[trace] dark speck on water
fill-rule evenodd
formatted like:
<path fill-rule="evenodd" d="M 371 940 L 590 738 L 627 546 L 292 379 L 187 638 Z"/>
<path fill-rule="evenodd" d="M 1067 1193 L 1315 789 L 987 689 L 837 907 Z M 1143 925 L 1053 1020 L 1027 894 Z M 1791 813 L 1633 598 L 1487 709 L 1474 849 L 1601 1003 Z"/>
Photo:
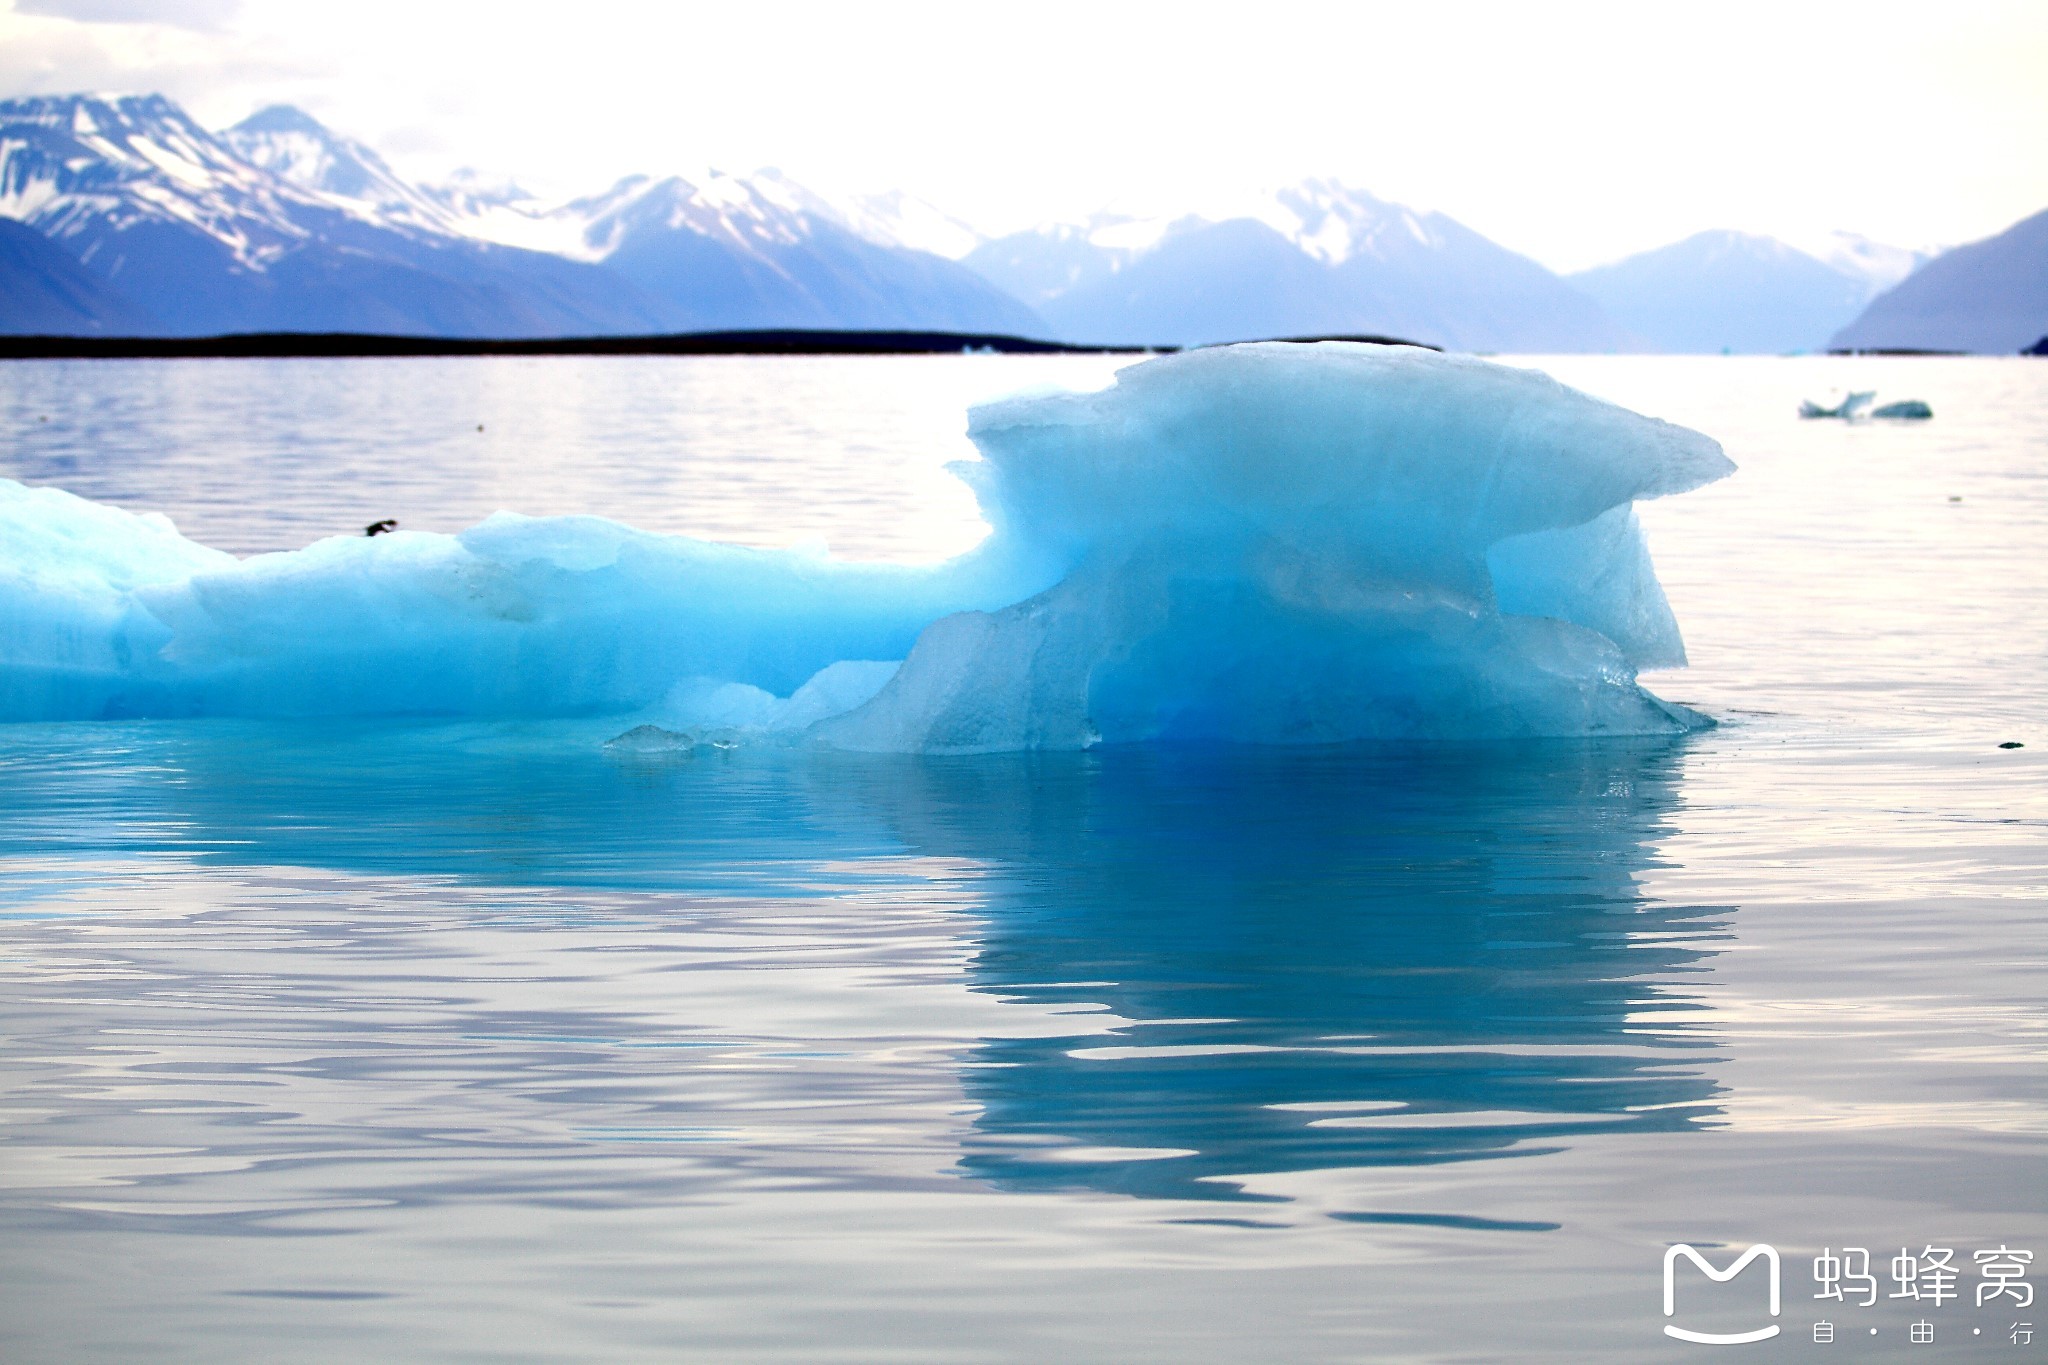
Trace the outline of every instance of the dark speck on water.
<path fill-rule="evenodd" d="M 1998 747 L 2005 750 L 2019 749 L 2025 747 L 2023 743 L 2019 741 L 2006 741 L 2000 743 Z"/>

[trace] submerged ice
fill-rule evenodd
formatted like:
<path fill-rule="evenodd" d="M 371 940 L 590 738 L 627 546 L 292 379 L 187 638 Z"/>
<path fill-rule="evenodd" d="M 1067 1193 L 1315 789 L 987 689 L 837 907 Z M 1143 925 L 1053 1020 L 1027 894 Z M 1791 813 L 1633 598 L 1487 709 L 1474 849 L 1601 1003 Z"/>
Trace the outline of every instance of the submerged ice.
<path fill-rule="evenodd" d="M 1195 351 L 1133 365 L 1102 393 L 1023 396 L 974 409 L 969 432 L 984 458 L 954 467 L 974 488 L 993 533 L 970 555 L 932 566 L 869 565 L 643 533 L 603 519 L 496 516 L 457 536 L 414 533 L 328 539 L 296 552 L 237 559 L 183 540 L 167 522 L 0 480 L 0 718 L 17 720 L 159 715 L 612 715 L 639 749 L 771 741 L 878 751 L 979 752 L 1145 741 L 1315 743 L 1351 740 L 1671 732 L 1701 721 L 1639 687 L 1636 670 L 1683 663 L 1681 637 L 1653 570 L 1632 504 L 1722 478 L 1732 467 L 1711 439 L 1574 392 L 1539 373 L 1399 346 L 1263 343 Z"/>

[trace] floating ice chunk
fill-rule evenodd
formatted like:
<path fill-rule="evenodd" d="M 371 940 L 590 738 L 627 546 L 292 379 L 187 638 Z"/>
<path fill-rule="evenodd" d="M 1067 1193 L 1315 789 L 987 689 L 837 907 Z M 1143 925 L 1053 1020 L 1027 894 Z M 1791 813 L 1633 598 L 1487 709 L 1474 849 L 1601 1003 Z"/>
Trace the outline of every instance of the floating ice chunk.
<path fill-rule="evenodd" d="M 54 492 L 0 482 L 0 720 L 137 715 L 556 715 L 632 713 L 658 702 L 683 678 L 708 677 L 784 696 L 840 660 L 902 659 L 924 625 L 947 612 L 1014 601 L 1051 581 L 1010 572 L 983 555 L 928 567 L 844 563 L 645 533 L 597 518 L 496 516 L 456 537 L 415 532 L 334 537 L 293 552 L 238 559 L 184 541 L 170 527 Z"/>
<path fill-rule="evenodd" d="M 849 712 L 871 700 L 898 670 L 901 662 L 845 660 L 820 670 L 786 699 L 760 687 L 702 677 L 683 679 L 648 714 L 658 718 L 618 737 L 617 744 L 645 731 L 674 734 L 693 743 L 708 737 L 734 744 L 786 739 L 803 734 L 821 720 Z"/>
<path fill-rule="evenodd" d="M 690 733 L 676 731 L 650 723 L 643 723 L 607 741 L 603 747 L 608 751 L 621 754 L 670 756 L 690 753 L 696 748 L 697 740 Z"/>
<path fill-rule="evenodd" d="M 142 662 L 171 642 L 171 632 L 141 605 L 140 589 L 188 581 L 193 575 L 234 566 L 235 557 L 187 541 L 161 513 L 134 514 L 50 488 L 31 488 L 0 479 L 0 719 L 73 714 L 68 700 L 80 690 L 99 691 L 120 687 Z"/>
<path fill-rule="evenodd" d="M 1847 394 L 1831 406 L 1804 399 L 1800 405 L 1799 416 L 1804 419 L 1827 418 L 1854 420 L 1874 401 L 1875 391 L 1854 391 Z"/>
<path fill-rule="evenodd" d="M 851 749 L 974 752 L 1151 740 L 1326 742 L 1369 738 L 1671 732 L 1701 722 L 1636 687 L 1635 667 L 1682 662 L 1682 645 L 1629 505 L 1634 499 L 1687 490 L 1732 469 L 1712 440 L 1578 394 L 1537 373 L 1404 348 L 1279 343 L 1197 351 L 1131 368 L 1103 393 L 1017 400 L 976 410 L 970 430 L 987 461 L 969 469 L 998 533 L 1052 548 L 1078 566 L 1047 592 L 997 612 L 964 614 L 934 623 L 875 702 L 817 727 L 819 741 Z"/>
<path fill-rule="evenodd" d="M 337 536 L 297 552 L 238 561 L 183 540 L 167 523 L 0 483 L 0 719 L 149 714 L 346 715 L 409 713 L 620 716 L 622 747 L 802 741 L 863 750 L 980 751 L 1146 740 L 1320 742 L 1365 738 L 1656 732 L 1701 723 L 1636 686 L 1635 669 L 1681 663 L 1684 651 L 1630 505 L 1720 478 L 1732 468 L 1711 439 L 1579 394 L 1536 372 L 1398 346 L 1269 343 L 1190 352 L 1126 368 L 1109 390 L 1017 398 L 975 410 L 969 430 L 985 458 L 955 468 L 975 487 L 994 534 L 969 556 L 925 567 L 865 565 L 646 534 L 602 519 L 496 516 L 460 535 Z"/>

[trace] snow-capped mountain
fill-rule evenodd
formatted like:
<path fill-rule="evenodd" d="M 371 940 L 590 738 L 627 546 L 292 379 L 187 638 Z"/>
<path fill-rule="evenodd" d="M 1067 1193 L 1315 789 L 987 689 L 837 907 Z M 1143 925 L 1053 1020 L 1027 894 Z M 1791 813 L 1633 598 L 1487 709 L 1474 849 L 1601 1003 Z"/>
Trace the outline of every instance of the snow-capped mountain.
<path fill-rule="evenodd" d="M 178 334 L 273 330 L 406 332 L 455 335 L 535 335 L 657 329 L 660 309 L 618 278 L 573 261 L 493 246 L 437 229 L 411 206 L 396 214 L 370 196 L 301 183 L 247 158 L 162 97 L 63 96 L 0 101 L 0 215 L 34 229 L 84 267 L 122 306 L 78 329 Z M 282 128 L 273 117 L 258 152 L 316 180 L 348 174 L 344 158 L 324 156 L 305 129 Z M 10 315 L 0 321 L 10 331 L 34 330 L 26 320 Z"/>
<path fill-rule="evenodd" d="M 1601 350 L 1627 348 L 1631 339 L 1592 302 L 1534 261 L 1500 247 L 1443 214 L 1414 211 L 1333 180 L 1312 179 L 1194 215 L 1141 217 L 1104 213 L 1080 223 L 1057 224 L 984 243 L 964 262 L 1038 308 L 1062 335 L 1085 340 L 1186 344 L 1268 336 L 1362 333 L 1392 335 L 1471 350 Z"/>
<path fill-rule="evenodd" d="M 901 192 L 833 197 L 815 191 L 772 168 L 737 177 L 713 170 L 692 177 L 629 175 L 601 193 L 548 205 L 510 180 L 487 180 L 474 170 L 461 172 L 443 184 L 424 186 L 420 191 L 454 216 L 459 231 L 488 240 L 523 243 L 544 238 L 564 253 L 600 260 L 606 252 L 602 240 L 586 240 L 586 229 L 597 219 L 616 214 L 633 201 L 651 194 L 667 195 L 676 205 L 677 226 L 696 226 L 733 239 L 751 235 L 740 221 L 749 219 L 764 233 L 787 242 L 793 221 L 804 216 L 835 224 L 874 245 L 926 252 L 947 259 L 959 259 L 987 239 L 983 234 L 924 200 Z"/>
<path fill-rule="evenodd" d="M 1837 230 L 1812 239 L 1793 237 L 1791 244 L 1839 272 L 1864 283 L 1867 299 L 1895 286 L 1920 267 L 1942 253 L 1942 247 L 1907 248 L 1881 243 L 1861 234 Z"/>
<path fill-rule="evenodd" d="M 1390 262 L 1424 252 L 1456 251 L 1463 228 L 1442 214 L 1418 212 L 1328 179 L 1311 179 L 1276 191 L 1267 202 L 1271 206 L 1259 217 L 1313 258 L 1335 267 L 1358 257 Z"/>
<path fill-rule="evenodd" d="M 538 198 L 513 179 L 506 177 L 491 177 L 472 167 L 464 167 L 440 183 L 419 185 L 420 192 L 458 218 L 477 217 L 497 209 L 508 208 L 527 213 L 538 213 L 544 210 Z"/>
<path fill-rule="evenodd" d="M 803 189 L 777 177 L 740 177 L 713 171 L 693 182 L 678 175 L 657 179 L 642 175 L 628 177 L 605 192 L 569 203 L 548 216 L 577 224 L 581 250 L 593 259 L 607 259 L 623 248 L 644 244 L 649 238 L 679 232 L 706 239 L 745 253 L 765 252 L 799 245 L 812 232 L 814 212 Z"/>
<path fill-rule="evenodd" d="M 1144 220 L 1104 213 L 1079 223 L 1055 223 L 983 242 L 963 257 L 963 263 L 1013 296 L 1042 309 L 1067 294 L 1107 279 L 1160 239 L 1171 225 L 1164 219 Z"/>
<path fill-rule="evenodd" d="M 776 171 L 627 177 L 604 191 L 556 204 L 469 171 L 432 187 L 409 183 L 371 149 L 289 106 L 274 106 L 213 134 L 164 97 L 71 95 L 0 101 L 0 331 L 203 334 L 271 330 L 518 336 L 792 327 L 1008 332 L 1085 342 L 1185 344 L 1270 336 L 1374 333 L 1472 350 L 1782 350 L 1814 346 L 1887 287 L 1842 343 L 2003 348 L 2001 326 L 1971 331 L 1965 322 L 2032 308 L 2029 244 L 1963 248 L 1923 290 L 1925 254 L 1838 232 L 1804 252 L 1768 240 L 1714 232 L 1565 280 L 1441 214 L 1406 208 L 1334 180 L 1316 179 L 1175 214 L 1103 213 L 993 240 L 913 195 L 824 195 Z M 2020 276 L 1997 273 L 2016 250 Z"/>
<path fill-rule="evenodd" d="M 582 239 L 615 271 L 657 296 L 677 299 L 686 288 L 705 327 L 758 326 L 893 328 L 1044 334 L 1046 324 L 1032 310 L 961 265 L 934 254 L 875 239 L 856 230 L 845 212 L 778 174 L 749 177 L 714 175 L 697 185 L 674 177 L 566 210 L 586 213 Z"/>
<path fill-rule="evenodd" d="M 270 107 L 216 136 L 163 97 L 70 96 L 0 101 L 0 216 L 34 229 L 98 281 L 99 294 L 49 277 L 54 258 L 25 251 L 0 252 L 0 266 L 23 275 L 0 283 L 0 296 L 68 301 L 0 316 L 2 329 L 31 332 L 99 300 L 102 315 L 59 330 L 137 330 L 180 334 L 260 330 L 341 330 L 457 335 L 559 335 L 779 326 L 1044 332 L 1033 312 L 950 260 L 854 232 L 843 212 L 782 177 L 630 178 L 602 194 L 553 208 L 474 176 L 428 190 L 399 178 L 375 152 L 287 106 Z"/>
<path fill-rule="evenodd" d="M 900 191 L 854 196 L 828 203 L 827 207 L 850 231 L 867 240 L 929 253 L 950 260 L 960 260 L 988 239 L 985 234 L 923 199 Z"/>
<path fill-rule="evenodd" d="M 591 258 L 582 242 L 580 220 L 555 214 L 556 205 L 548 203 L 509 178 L 485 176 L 472 169 L 464 169 L 440 183 L 418 186 L 420 192 L 447 215 L 451 230 L 472 239 L 579 259 Z"/>
<path fill-rule="evenodd" d="M 1994 236 L 1944 252 L 1871 302 L 1866 309 L 1831 339 L 1832 347 L 1861 349 L 1900 348 L 2011 354 L 2048 335 L 2048 210 L 2029 217 Z"/>
<path fill-rule="evenodd" d="M 258 271 L 310 237 L 310 229 L 294 220 L 293 210 L 306 205 L 275 178 L 242 160 L 166 98 L 151 96 L 110 99 L 76 96 L 0 101 L 0 215 L 33 226 L 112 278 L 127 269 L 129 248 L 166 242 L 165 230 L 217 245 L 240 267 Z"/>
<path fill-rule="evenodd" d="M 950 259 L 900 244 L 898 225 L 825 198 L 775 171 L 739 176 L 712 171 L 695 178 L 628 176 L 605 191 L 554 207 L 500 200 L 461 219 L 460 228 L 479 237 L 531 247 L 602 265 L 676 311 L 683 326 L 708 330 L 753 327 L 896 328 L 1042 334 L 1046 325 L 1032 310 Z"/>
<path fill-rule="evenodd" d="M 332 132 L 307 114 L 291 106 L 277 105 L 265 108 L 220 133 L 219 139 L 243 160 L 368 221 L 446 235 L 458 232 L 456 216 L 442 203 L 398 177 L 372 148 Z"/>
<path fill-rule="evenodd" d="M 1656 350 L 1680 353 L 1777 353 L 1817 349 L 1862 307 L 1873 289 L 1867 277 L 1839 269 L 1775 239 L 1725 230 L 1711 230 L 1670 245 L 1572 275 L 1569 282 L 1601 303 L 1610 315 Z"/>
<path fill-rule="evenodd" d="M 837 225 L 872 244 L 924 252 L 949 260 L 959 260 L 988 239 L 984 233 L 923 199 L 899 190 L 875 194 L 825 194 L 798 183 L 774 168 L 758 171 L 746 179 L 785 207 Z"/>

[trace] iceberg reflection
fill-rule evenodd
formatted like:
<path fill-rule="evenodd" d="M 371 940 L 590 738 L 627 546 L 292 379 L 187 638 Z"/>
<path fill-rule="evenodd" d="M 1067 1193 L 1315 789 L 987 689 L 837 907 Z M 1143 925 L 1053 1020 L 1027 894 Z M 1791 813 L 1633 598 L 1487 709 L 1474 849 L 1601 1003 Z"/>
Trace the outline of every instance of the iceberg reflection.
<path fill-rule="evenodd" d="M 1725 930 L 1726 907 L 1662 905 L 1638 890 L 1678 807 L 1684 739 L 1286 750 L 1162 747 L 953 759 L 832 755 L 619 759 L 549 732 L 456 727 L 433 732 L 209 723 L 91 729 L 15 727 L 1 759 L 22 799 L 0 823 L 0 853 L 99 859 L 153 853 L 239 867 L 306 867 L 471 883 L 806 898 L 859 918 L 875 897 L 938 898 L 968 992 L 1019 1008 L 1016 1029 L 973 1027 L 934 1035 L 970 1106 L 959 1170 L 1006 1189 L 1081 1188 L 1174 1198 L 1244 1198 L 1244 1176 L 1536 1154 L 1591 1133 L 1674 1132 L 1714 1116 L 1716 1039 L 1698 1026 L 1688 979 Z M 725 1029 L 680 977 L 670 1006 L 694 1028 Z M 827 916 L 807 930 L 828 945 L 840 931 Z M 773 992 L 768 977 L 732 988 Z"/>
<path fill-rule="evenodd" d="M 915 764 L 888 791 L 895 824 L 914 852 L 971 856 L 993 866 L 971 985 L 1015 1002 L 1110 1012 L 1113 1036 L 996 1038 L 979 1047 L 964 1080 L 982 1115 L 964 1169 L 1009 1187 L 1093 1187 L 1156 1197 L 1233 1197 L 1242 1174 L 1529 1155 L 1589 1132 L 1677 1131 L 1713 1116 L 1712 1039 L 1687 1028 L 1693 1006 L 1675 980 L 1710 951 L 1724 908 L 1657 906 L 1636 889 L 1677 801 L 1682 744 L 1652 742 L 1288 753 L 1254 750 L 1123 752 L 1093 763 Z"/>

